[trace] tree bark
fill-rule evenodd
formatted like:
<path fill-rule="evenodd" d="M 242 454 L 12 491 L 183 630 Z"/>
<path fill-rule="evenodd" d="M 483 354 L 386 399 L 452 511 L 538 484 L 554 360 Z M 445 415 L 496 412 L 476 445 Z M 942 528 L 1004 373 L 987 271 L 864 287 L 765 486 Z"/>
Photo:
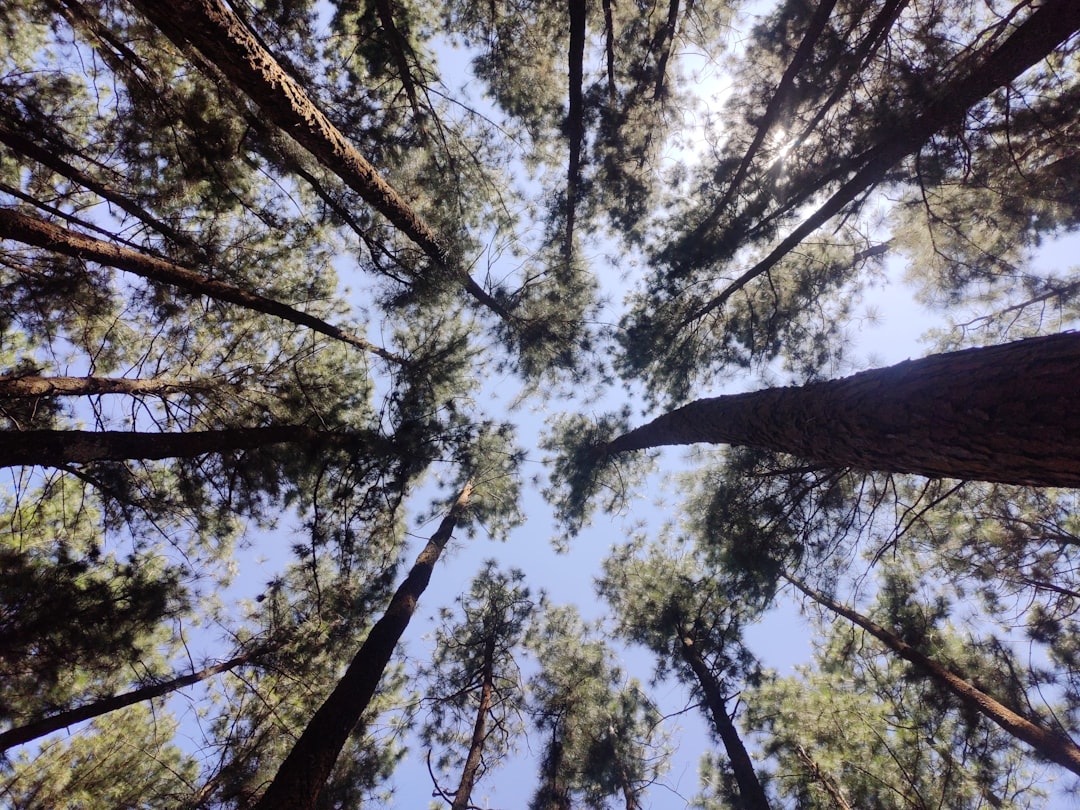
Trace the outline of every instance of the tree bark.
<path fill-rule="evenodd" d="M 584 101 L 583 97 L 584 53 L 587 18 L 585 0 L 568 0 L 569 16 L 568 71 L 569 76 L 568 97 L 568 113 L 566 123 L 566 133 L 569 143 L 567 186 L 567 204 L 564 254 L 568 263 L 573 257 L 573 240 L 581 172 L 581 154 L 584 137 Z"/>
<path fill-rule="evenodd" d="M 1080 333 L 1065 333 L 994 346 L 940 354 L 832 381 L 698 400 L 619 437 L 600 450 L 611 454 L 666 445 L 705 443 L 752 446 L 795 455 L 821 465 L 939 477 L 1042 486 L 1080 487 L 1080 409 L 1076 405 L 1077 381 L 1080 377 Z"/>
<path fill-rule="evenodd" d="M 669 0 L 668 14 L 666 20 L 654 38 L 653 47 L 660 52 L 657 63 L 653 99 L 659 101 L 665 99 L 667 95 L 666 79 L 668 66 L 673 49 L 678 20 L 680 0 Z"/>
<path fill-rule="evenodd" d="M 872 635 L 900 657 L 914 664 L 943 687 L 954 694 L 967 706 L 983 715 L 1016 738 L 1028 744 L 1041 758 L 1060 765 L 1080 776 L 1080 748 L 1068 737 L 1054 732 L 1025 717 L 974 686 L 956 673 L 935 661 L 870 619 L 818 592 L 786 573 L 781 573 L 782 577 L 808 597 L 850 621 Z"/>
<path fill-rule="evenodd" d="M 753 765 L 751 758 L 726 707 L 726 701 L 714 676 L 689 637 L 681 637 L 680 642 L 680 655 L 691 669 L 697 680 L 704 696 L 706 705 L 713 720 L 713 725 L 723 744 L 733 771 L 745 810 L 770 810 L 770 805 Z"/>
<path fill-rule="evenodd" d="M 1047 0 L 1038 6 L 1001 46 L 982 59 L 974 59 L 968 73 L 937 92 L 924 111 L 905 126 L 894 126 L 880 141 L 861 156 L 860 167 L 833 195 L 777 245 L 771 252 L 710 300 L 696 309 L 683 321 L 682 326 L 689 325 L 725 304 L 732 295 L 751 281 L 767 272 L 808 236 L 882 178 L 901 159 L 916 152 L 937 132 L 950 124 L 961 120 L 970 108 L 995 90 L 1008 84 L 1050 54 L 1080 29 L 1080 4 L 1072 0 Z"/>
<path fill-rule="evenodd" d="M 459 785 L 454 797 L 451 810 L 466 810 L 470 805 L 471 795 L 478 775 L 487 734 L 486 728 L 488 715 L 491 709 L 494 680 L 495 639 L 493 635 L 485 646 L 481 677 L 481 692 L 474 727 L 466 760 Z"/>
<path fill-rule="evenodd" d="M 253 810 L 313 810 L 340 752 L 371 700 L 400 638 L 414 613 L 418 600 L 430 581 L 432 570 L 456 525 L 467 509 L 473 490 L 473 482 L 469 481 L 462 490 L 449 512 L 417 558 L 407 577 L 394 594 L 384 615 L 376 622 L 337 686 L 315 714 L 280 767 L 272 782 Z"/>
<path fill-rule="evenodd" d="M 207 390 L 218 385 L 212 380 L 184 380 L 162 377 L 143 379 L 92 377 L 44 377 L 33 375 L 0 376 L 0 399 L 11 399 L 68 396 L 85 396 L 113 394 L 156 396 Z"/>
<path fill-rule="evenodd" d="M 0 733 L 0 752 L 15 746 L 24 744 L 71 725 L 98 717 L 125 707 L 170 693 L 249 663 L 257 657 L 256 652 L 249 652 L 190 674 L 162 682 L 145 686 L 73 709 L 60 712 L 56 714 Z"/>
<path fill-rule="evenodd" d="M 313 446 L 352 448 L 387 446 L 387 440 L 369 432 L 338 433 L 319 431 L 304 425 L 281 425 L 269 427 L 236 428 L 202 431 L 150 433 L 125 431 L 30 430 L 26 431 L 0 431 L 0 467 L 39 465 L 53 467 L 102 461 L 141 459 L 187 458 L 289 443 Z"/>
<path fill-rule="evenodd" d="M 474 298 L 505 320 L 513 321 L 511 314 L 467 274 L 447 245 L 360 153 L 309 97 L 303 88 L 262 45 L 240 18 L 221 0 L 131 0 L 133 4 L 175 44 L 183 50 L 189 43 L 226 76 L 235 87 L 248 96 L 270 121 L 300 144 L 415 244 L 442 270 L 451 272 Z"/>
<path fill-rule="evenodd" d="M 225 282 L 214 279 L 167 260 L 115 245 L 29 216 L 9 208 L 0 208 L 0 238 L 9 239 L 64 255 L 80 258 L 125 271 L 152 281 L 176 287 L 186 292 L 234 304 L 312 329 L 317 332 L 357 347 L 395 363 L 405 363 L 404 359 L 355 335 L 287 305 Z"/>

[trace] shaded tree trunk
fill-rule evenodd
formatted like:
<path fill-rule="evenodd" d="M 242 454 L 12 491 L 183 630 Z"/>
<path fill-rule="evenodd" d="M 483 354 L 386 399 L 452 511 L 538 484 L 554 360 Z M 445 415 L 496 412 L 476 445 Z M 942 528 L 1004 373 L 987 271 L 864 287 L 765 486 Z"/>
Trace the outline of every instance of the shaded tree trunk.
<path fill-rule="evenodd" d="M 950 124 L 960 121 L 971 107 L 997 89 L 1006 85 L 1045 58 L 1080 29 L 1080 4 L 1072 0 L 1046 0 L 993 52 L 981 59 L 971 59 L 969 72 L 949 85 L 937 91 L 925 110 L 905 125 L 892 127 L 885 137 L 859 157 L 859 168 L 831 197 L 787 236 L 766 256 L 705 304 L 697 308 L 683 321 L 682 327 L 692 323 L 725 304 L 732 295 L 752 280 L 766 273 L 807 237 L 870 187 L 881 181 L 889 170 L 904 157 L 917 152 L 930 137 Z M 815 190 L 809 185 L 802 199 Z"/>
<path fill-rule="evenodd" d="M 542 765 L 542 782 L 530 806 L 530 810 L 571 810 L 570 792 L 563 775 L 563 764 L 565 753 L 563 742 L 561 738 L 561 723 L 557 723 L 552 730 L 552 739 L 546 750 Z"/>
<path fill-rule="evenodd" d="M 663 100 L 667 95 L 666 80 L 668 65 L 673 50 L 679 11 L 679 0 L 669 0 L 668 14 L 665 22 L 658 32 L 653 43 L 654 48 L 660 51 L 657 64 L 654 91 L 654 100 Z"/>
<path fill-rule="evenodd" d="M 188 393 L 212 389 L 218 384 L 208 380 L 181 380 L 164 377 L 141 379 L 93 377 L 44 377 L 33 375 L 9 375 L 0 377 L 0 399 L 11 399 L 68 396 L 86 396 L 112 394 L 159 396 L 177 393 Z"/>
<path fill-rule="evenodd" d="M 568 109 L 566 124 L 566 133 L 569 143 L 566 226 L 564 253 L 566 260 L 571 261 L 573 254 L 573 239 L 581 171 L 581 155 L 584 136 L 584 101 L 583 97 L 584 57 L 587 18 L 585 0 L 569 0 L 569 28 L 568 61 L 569 68 Z"/>
<path fill-rule="evenodd" d="M 369 432 L 338 433 L 319 431 L 304 425 L 282 425 L 273 427 L 227 428 L 217 430 L 168 433 L 146 433 L 123 431 L 32 430 L 24 431 L 0 431 L 0 467 L 37 465 L 51 467 L 102 461 L 142 459 L 188 458 L 240 450 L 248 450 L 285 443 L 324 447 L 359 448 L 378 447 L 389 451 L 388 441 Z"/>
<path fill-rule="evenodd" d="M 257 652 L 250 652 L 235 657 L 229 660 L 174 679 L 142 687 L 53 715 L 0 733 L 0 752 L 15 746 L 24 744 L 71 725 L 98 717 L 131 705 L 165 695 L 253 661 L 257 656 Z"/>
<path fill-rule="evenodd" d="M 190 293 L 234 304 L 312 329 L 320 333 L 365 350 L 396 363 L 404 363 L 404 359 L 362 338 L 282 303 L 248 291 L 234 285 L 211 278 L 170 261 L 118 246 L 24 214 L 8 208 L 0 208 L 0 238 L 9 239 L 76 258 L 88 260 L 134 274 L 152 281 L 176 287 Z"/>
<path fill-rule="evenodd" d="M 174 0 L 164 3 L 153 0 L 131 0 L 134 5 L 182 50 L 190 43 L 237 88 L 251 99 L 272 123 L 299 143 L 423 251 L 441 269 L 450 271 L 475 299 L 505 320 L 514 320 L 509 312 L 467 274 L 448 246 L 361 154 L 311 99 L 303 88 L 262 45 L 240 18 L 222 0 Z"/>
<path fill-rule="evenodd" d="M 481 674 L 481 689 L 476 718 L 468 752 L 461 779 L 452 804 L 452 810 L 465 810 L 469 807 L 472 793 L 479 771 L 487 732 L 486 728 L 488 716 L 491 709 L 494 683 L 494 670 L 495 638 L 491 637 L 485 647 L 483 664 Z"/>
<path fill-rule="evenodd" d="M 680 655 L 690 668 L 697 680 L 704 696 L 706 705 L 713 720 L 713 726 L 722 741 L 738 785 L 740 797 L 746 810 L 770 810 L 769 802 L 733 720 L 726 707 L 726 701 L 714 676 L 689 637 L 681 637 L 680 642 Z"/>
<path fill-rule="evenodd" d="M 903 659 L 909 661 L 944 688 L 955 695 L 967 706 L 983 715 L 1016 738 L 1028 744 L 1041 758 L 1060 765 L 1080 776 L 1080 748 L 1073 741 L 1030 720 L 979 689 L 956 673 L 940 664 L 868 618 L 815 591 L 794 577 L 782 572 L 781 576 L 809 598 L 847 619 L 873 636 Z"/>
<path fill-rule="evenodd" d="M 471 480 L 462 490 L 449 512 L 417 558 L 407 577 L 394 594 L 385 613 L 374 625 L 337 686 L 314 715 L 279 769 L 273 781 L 255 806 L 255 810 L 312 810 L 350 734 L 356 726 L 374 694 L 396 646 L 415 610 L 419 598 L 429 583 L 433 568 L 457 524 L 467 509 L 474 487 Z"/>
<path fill-rule="evenodd" d="M 1065 333 L 994 346 L 940 354 L 831 381 L 697 400 L 613 440 L 603 449 L 609 453 L 700 442 L 752 446 L 795 455 L 821 465 L 941 477 L 1044 486 L 1080 487 L 1080 408 L 1076 407 L 1076 382 L 1080 377 L 1080 333 Z"/>

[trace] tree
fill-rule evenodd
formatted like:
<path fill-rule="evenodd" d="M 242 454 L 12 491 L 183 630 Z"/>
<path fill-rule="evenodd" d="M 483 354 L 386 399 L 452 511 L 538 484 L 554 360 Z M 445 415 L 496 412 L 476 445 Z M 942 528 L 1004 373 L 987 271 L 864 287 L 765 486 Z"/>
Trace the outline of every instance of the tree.
<path fill-rule="evenodd" d="M 461 599 L 458 617 L 448 609 L 441 610 L 442 622 L 435 636 L 435 649 L 430 667 L 424 667 L 423 676 L 429 683 L 424 700 L 428 715 L 420 732 L 427 745 L 444 749 L 436 763 L 439 773 L 460 769 L 456 790 L 436 784 L 436 790 L 456 810 L 473 806 L 471 799 L 477 783 L 488 770 L 494 770 L 516 745 L 525 709 L 525 686 L 518 661 L 523 651 L 522 645 L 538 608 L 523 583 L 526 575 L 518 569 L 503 573 L 492 559 L 485 565 Z"/>
<path fill-rule="evenodd" d="M 500 756 L 530 757 L 537 807 L 640 807 L 664 802 L 669 723 L 660 721 L 665 681 L 644 681 L 626 644 L 642 642 L 703 706 L 717 741 L 703 761 L 712 784 L 702 803 L 876 805 L 957 791 L 958 804 L 1042 802 L 1024 781 L 1026 749 L 919 665 L 874 647 L 797 677 L 814 705 L 863 712 L 868 720 L 848 739 L 793 724 L 800 690 L 759 672 L 760 616 L 791 598 L 781 572 L 838 605 L 876 576 L 878 606 L 864 618 L 1029 722 L 1066 737 L 1080 727 L 1075 504 L 1074 397 L 1077 270 L 1048 267 L 1044 249 L 1080 226 L 1078 8 L 1067 0 L 837 0 L 589 2 L 356 0 L 10 0 L 0 5 L 0 741 L 30 743 L 0 763 L 6 800 L 19 806 L 355 807 L 427 784 L 423 753 L 446 803 L 465 807 L 504 777 Z M 903 278 L 938 319 L 927 359 L 838 380 L 861 365 L 864 295 Z M 614 515 L 617 542 L 595 617 L 516 597 L 581 574 L 571 541 L 596 507 Z M 674 486 L 690 494 L 682 525 L 658 529 L 673 466 L 650 472 L 649 447 L 692 440 L 741 446 L 696 453 Z M 408 634 L 423 635 L 415 603 L 431 582 L 438 604 L 463 606 L 431 640 L 438 671 L 416 665 Z M 701 400 L 632 432 L 631 411 L 757 388 L 757 393 Z M 562 559 L 540 542 L 547 513 L 525 481 L 555 506 Z M 884 797 L 881 763 L 891 750 L 912 777 Z M 651 552 L 632 538 L 668 534 L 694 539 Z M 904 738 L 904 723 L 944 736 L 938 747 Z M 479 562 L 516 555 L 523 580 Z M 860 775 L 843 765 L 861 745 L 873 759 Z M 962 635 L 948 629 L 950 604 L 972 622 Z M 547 435 L 534 442 L 538 412 L 553 414 Z M 824 683 L 855 684 L 829 704 Z"/>
<path fill-rule="evenodd" d="M 655 543 L 647 547 L 639 541 L 619 548 L 604 564 L 604 578 L 598 581 L 598 588 L 618 616 L 618 632 L 630 641 L 644 644 L 657 658 L 657 677 L 674 671 L 681 682 L 688 685 L 711 722 L 711 730 L 722 743 L 737 789 L 731 799 L 739 807 L 767 810 L 771 804 L 736 725 L 733 698 L 743 686 L 755 683 L 759 677 L 758 666 L 742 641 L 743 626 L 753 622 L 756 610 L 752 603 L 741 606 L 723 597 L 721 589 L 712 589 L 700 576 L 704 556 L 682 543 Z"/>
<path fill-rule="evenodd" d="M 838 380 L 697 401 L 666 414 L 597 448 L 598 454 L 608 455 L 660 446 L 704 442 L 744 445 L 788 453 L 819 465 L 1046 486 L 1076 486 L 1080 481 L 1080 460 L 1070 442 L 1080 427 L 1072 419 L 1067 382 L 1076 372 L 1080 336 L 1067 333 L 997 346 L 936 355 Z"/>

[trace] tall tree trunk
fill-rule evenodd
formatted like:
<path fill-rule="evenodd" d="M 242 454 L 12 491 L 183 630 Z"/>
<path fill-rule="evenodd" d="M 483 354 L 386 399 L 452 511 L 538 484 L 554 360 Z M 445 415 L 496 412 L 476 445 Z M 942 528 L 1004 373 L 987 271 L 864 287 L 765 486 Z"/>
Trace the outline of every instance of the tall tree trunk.
<path fill-rule="evenodd" d="M 33 375 L 9 375 L 0 377 L 0 399 L 11 399 L 68 396 L 87 396 L 113 394 L 160 396 L 177 393 L 188 393 L 212 389 L 219 384 L 212 380 L 182 380 L 165 377 L 159 377 L 146 379 L 130 378 L 80 377 L 44 377 Z"/>
<path fill-rule="evenodd" d="M 417 558 L 407 577 L 394 594 L 384 615 L 377 621 L 336 687 L 314 715 L 279 769 L 273 781 L 253 810 L 314 810 L 321 792 L 349 735 L 356 726 L 374 694 L 396 646 L 415 610 L 419 598 L 429 583 L 433 568 L 459 520 L 467 509 L 474 488 L 471 480 L 462 490 L 449 512 Z"/>
<path fill-rule="evenodd" d="M 102 699 L 80 707 L 60 712 L 56 714 L 0 733 L 0 752 L 15 746 L 24 744 L 71 725 L 101 716 L 131 705 L 165 695 L 253 661 L 259 653 L 249 652 L 184 676 L 138 688 L 122 694 Z"/>
<path fill-rule="evenodd" d="M 487 734 L 487 720 L 492 704 L 494 676 L 495 639 L 493 635 L 485 646 L 481 677 L 481 692 L 472 736 L 461 779 L 452 804 L 452 810 L 466 810 L 470 805 L 471 796 L 478 775 Z"/>
<path fill-rule="evenodd" d="M 452 272 L 469 294 L 504 320 L 513 321 L 512 315 L 468 274 L 446 243 L 378 173 L 311 99 L 300 84 L 287 72 L 227 4 L 219 0 L 131 0 L 134 5 L 183 51 L 189 43 L 229 79 L 232 84 L 252 100 L 272 123 L 299 143 L 423 251 L 440 269 Z"/>
<path fill-rule="evenodd" d="M 404 363 L 404 359 L 355 335 L 287 305 L 225 282 L 214 279 L 167 260 L 115 245 L 29 216 L 9 208 L 0 208 L 0 238 L 9 239 L 64 255 L 87 260 L 126 271 L 152 281 L 176 287 L 190 293 L 234 304 L 312 329 L 320 333 L 370 352 L 395 363 Z"/>
<path fill-rule="evenodd" d="M 570 810 L 571 806 L 570 792 L 563 774 L 563 763 L 565 755 L 564 745 L 561 737 L 562 731 L 562 722 L 557 722 L 552 730 L 552 739 L 545 753 L 542 765 L 542 782 L 530 806 L 530 810 Z"/>
<path fill-rule="evenodd" d="M 750 446 L 788 453 L 822 465 L 942 477 L 1045 486 L 1080 487 L 1080 408 L 1076 407 L 1077 381 L 1080 377 L 1080 333 L 1065 333 L 994 346 L 939 354 L 837 380 L 699 400 L 668 413 L 611 441 L 601 452 L 616 453 L 661 446 L 703 442 Z"/>
<path fill-rule="evenodd" d="M 567 262 L 573 259 L 573 241 L 581 171 L 581 155 L 584 136 L 584 101 L 583 97 L 584 55 L 587 17 L 585 0 L 569 0 L 569 27 L 568 64 L 569 68 L 568 109 L 566 124 L 566 133 L 569 143 L 569 150 L 566 200 L 567 204 L 564 255 Z"/>
<path fill-rule="evenodd" d="M 713 720 L 713 725 L 723 744 L 733 771 L 745 810 L 770 810 L 769 802 L 733 720 L 726 708 L 726 701 L 715 678 L 689 636 L 683 636 L 680 640 L 680 654 L 691 669 L 697 680 L 704 696 L 706 705 Z"/>
<path fill-rule="evenodd" d="M 980 690 L 956 673 L 935 661 L 872 620 L 822 594 L 815 591 L 799 580 L 783 572 L 781 576 L 805 595 L 865 630 L 902 658 L 914 664 L 940 685 L 958 697 L 964 704 L 983 715 L 1013 736 L 1029 745 L 1041 758 L 1060 765 L 1080 776 L 1080 748 L 1069 738 L 1039 725 Z"/>
<path fill-rule="evenodd" d="M 654 100 L 663 100 L 667 95 L 666 79 L 668 66 L 674 46 L 674 42 L 677 26 L 680 0 L 669 0 L 668 14 L 666 20 L 654 38 L 653 48 L 659 50 L 660 54 L 657 61 L 656 76 L 653 96 Z"/>
<path fill-rule="evenodd" d="M 880 182 L 889 170 L 903 158 L 918 151 L 934 133 L 953 123 L 960 121 L 970 108 L 993 91 L 1008 84 L 1046 57 L 1080 30 L 1080 4 L 1072 0 L 1047 0 L 1038 6 L 1004 43 L 983 59 L 971 59 L 969 72 L 937 92 L 924 111 L 905 126 L 895 126 L 873 147 L 860 156 L 859 168 L 833 195 L 777 245 L 769 254 L 684 319 L 682 326 L 686 326 L 722 306 L 737 291 L 772 268 L 811 233 L 830 219 L 874 184 Z"/>
<path fill-rule="evenodd" d="M 290 443 L 321 447 L 362 448 L 377 446 L 388 448 L 388 441 L 370 432 L 339 433 L 319 431 L 304 425 L 281 425 L 271 427 L 231 428 L 203 431 L 148 433 L 121 431 L 35 430 L 23 431 L 0 431 L 0 467 L 37 465 L 51 467 L 110 460 L 184 458 Z"/>

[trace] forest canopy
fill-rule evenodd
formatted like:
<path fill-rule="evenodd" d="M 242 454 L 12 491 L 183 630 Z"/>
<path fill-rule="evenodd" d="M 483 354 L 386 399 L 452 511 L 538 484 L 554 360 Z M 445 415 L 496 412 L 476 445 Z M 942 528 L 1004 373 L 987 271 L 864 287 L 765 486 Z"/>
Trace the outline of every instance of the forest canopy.
<path fill-rule="evenodd" d="M 1080 250 L 1080 5 L 1073 0 L 567 0 L 5 0 L 0 9 L 0 801 L 11 808 L 350 808 L 365 806 L 588 808 L 1041 808 L 1080 790 L 1080 332 Z M 881 320 L 922 334 L 910 348 L 874 336 Z M 803 646 L 803 659 L 774 665 L 777 648 Z"/>

